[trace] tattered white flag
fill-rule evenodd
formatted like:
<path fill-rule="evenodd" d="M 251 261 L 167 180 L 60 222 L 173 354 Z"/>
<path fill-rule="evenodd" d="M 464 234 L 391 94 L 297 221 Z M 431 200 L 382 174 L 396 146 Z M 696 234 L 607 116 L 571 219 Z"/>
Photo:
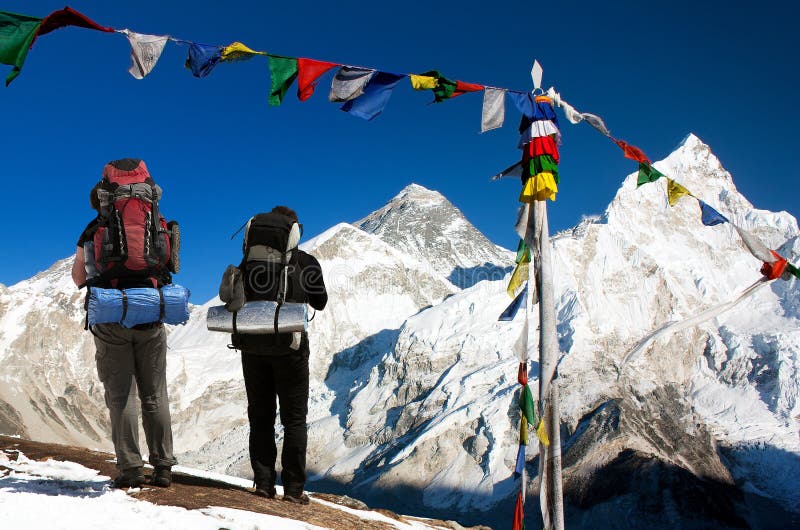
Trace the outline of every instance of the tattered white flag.
<path fill-rule="evenodd" d="M 127 29 L 119 31 L 127 36 L 131 47 L 131 65 L 128 72 L 136 79 L 142 79 L 152 71 L 161 55 L 168 39 L 168 36 L 161 36 L 141 34 L 133 32 Z"/>

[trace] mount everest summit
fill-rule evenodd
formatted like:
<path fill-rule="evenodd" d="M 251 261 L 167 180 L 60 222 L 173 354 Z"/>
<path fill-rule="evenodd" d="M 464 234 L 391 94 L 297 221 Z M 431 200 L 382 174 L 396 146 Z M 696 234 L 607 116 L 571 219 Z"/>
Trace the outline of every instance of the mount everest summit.
<path fill-rule="evenodd" d="M 559 341 L 563 356 L 559 369 L 567 526 L 734 527 L 767 528 L 799 524 L 800 477 L 800 339 L 797 281 L 773 281 L 736 306 L 700 324 L 655 339 L 623 363 L 644 337 L 668 322 L 678 323 L 730 301 L 758 278 L 760 264 L 745 249 L 731 224 L 703 227 L 697 202 L 688 197 L 669 208 L 661 181 L 636 188 L 636 174 L 628 176 L 604 214 L 552 237 Z M 427 513 L 464 521 L 508 525 L 519 485 L 513 478 L 519 426 L 516 342 L 522 332 L 523 314 L 510 323 L 496 320 L 510 301 L 505 291 L 514 255 L 488 241 L 442 194 L 411 184 L 383 207 L 353 224 L 338 224 L 301 246 L 321 261 L 330 295 L 329 306 L 309 323 L 312 352 L 309 415 L 309 488 L 318 483 L 406 512 Z M 83 330 L 83 295 L 71 283 L 68 258 L 28 280 L 0 290 L 0 433 L 110 449 L 107 414 L 95 371 L 91 335 Z M 170 328 L 168 366 L 175 446 L 181 463 L 248 477 L 246 400 L 237 352 L 228 349 L 229 336 L 205 330 L 205 312 L 216 300 L 194 307 L 188 324 Z M 654 166 L 791 260 L 800 255 L 797 221 L 788 214 L 757 210 L 742 196 L 709 147 L 690 134 L 676 150 Z M 529 490 L 537 491 L 537 447 L 528 447 Z M 535 521 L 539 503 L 530 496 L 525 515 Z M 528 373 L 535 378 L 539 366 L 533 361 Z"/>

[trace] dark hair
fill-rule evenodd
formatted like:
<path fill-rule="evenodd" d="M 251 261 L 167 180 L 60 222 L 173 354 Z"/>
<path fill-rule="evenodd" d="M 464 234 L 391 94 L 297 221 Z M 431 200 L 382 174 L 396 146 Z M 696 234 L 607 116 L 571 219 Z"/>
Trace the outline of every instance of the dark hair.
<path fill-rule="evenodd" d="M 99 212 L 101 208 L 100 201 L 98 195 L 98 190 L 102 182 L 98 182 L 92 189 L 90 193 L 90 202 L 91 208 Z"/>
<path fill-rule="evenodd" d="M 274 207 L 270 213 L 275 213 L 287 216 L 294 220 L 295 222 L 299 221 L 297 214 L 294 210 L 286 206 L 279 205 Z"/>

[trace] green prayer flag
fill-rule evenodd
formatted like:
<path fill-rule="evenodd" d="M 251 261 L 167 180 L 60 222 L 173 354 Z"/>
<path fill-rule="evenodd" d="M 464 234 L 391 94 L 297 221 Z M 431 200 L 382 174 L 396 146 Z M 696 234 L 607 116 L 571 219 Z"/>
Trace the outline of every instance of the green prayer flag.
<path fill-rule="evenodd" d="M 519 405 L 522 412 L 528 423 L 532 425 L 536 425 L 537 421 L 535 405 L 529 385 L 525 384 L 520 394 Z"/>
<path fill-rule="evenodd" d="M 14 67 L 6 79 L 6 87 L 19 75 L 27 54 L 35 38 L 43 19 L 37 18 L 0 11 L 0 62 Z"/>
<path fill-rule="evenodd" d="M 515 262 L 518 264 L 523 261 L 530 262 L 530 250 L 524 240 L 520 239 L 518 246 Z"/>
<path fill-rule="evenodd" d="M 786 268 L 790 273 L 799 279 L 800 279 L 800 270 L 799 270 L 790 263 L 787 263 Z"/>
<path fill-rule="evenodd" d="M 558 165 L 551 155 L 540 155 L 531 159 L 530 164 L 530 176 L 534 176 L 540 173 L 547 172 L 551 173 L 556 184 L 560 182 L 558 170 Z"/>
<path fill-rule="evenodd" d="M 645 183 L 654 182 L 660 178 L 665 176 L 651 165 L 641 162 L 639 164 L 639 170 L 637 183 L 637 187 L 638 187 Z"/>
<path fill-rule="evenodd" d="M 442 102 L 452 97 L 456 89 L 457 83 L 454 81 L 446 78 L 439 72 L 435 70 L 432 70 L 419 75 L 436 78 L 438 82 L 436 87 L 432 89 L 435 98 L 434 102 Z"/>
<path fill-rule="evenodd" d="M 279 106 L 290 86 L 296 78 L 298 74 L 298 62 L 296 58 L 292 58 L 269 55 L 269 64 L 271 79 L 271 90 L 269 100 L 269 104 L 275 106 Z"/>

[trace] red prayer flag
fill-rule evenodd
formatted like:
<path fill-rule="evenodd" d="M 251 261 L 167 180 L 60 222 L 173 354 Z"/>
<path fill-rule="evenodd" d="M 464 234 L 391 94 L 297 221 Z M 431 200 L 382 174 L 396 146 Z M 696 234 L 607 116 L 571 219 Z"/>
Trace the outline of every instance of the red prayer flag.
<path fill-rule="evenodd" d="M 764 262 L 760 272 L 770 280 L 772 280 L 780 278 L 786 268 L 788 263 L 786 259 L 773 250 L 771 250 L 772 255 L 776 258 L 776 261 L 772 263 Z"/>
<path fill-rule="evenodd" d="M 525 386 L 528 382 L 527 363 L 520 363 L 518 370 L 518 380 L 519 384 Z"/>
<path fill-rule="evenodd" d="M 512 530 L 524 530 L 524 512 L 522 496 L 522 492 L 519 492 L 516 502 L 514 512 L 514 517 L 512 526 Z"/>
<path fill-rule="evenodd" d="M 68 26 L 74 26 L 106 32 L 113 32 L 114 28 L 101 26 L 84 15 L 69 7 L 65 7 L 64 9 L 52 12 L 43 21 L 36 35 L 37 37 L 48 33 L 60 28 Z"/>
<path fill-rule="evenodd" d="M 546 136 L 538 137 L 533 138 L 529 145 L 529 156 L 534 157 L 544 155 L 550 155 L 558 165 L 559 161 L 559 152 L 555 140 L 551 134 Z"/>
<path fill-rule="evenodd" d="M 456 81 L 456 86 L 452 95 L 451 98 L 461 95 L 468 92 L 474 92 L 484 90 L 485 87 L 482 85 L 471 83 L 464 82 L 460 81 Z"/>
<path fill-rule="evenodd" d="M 650 164 L 649 160 L 642 150 L 635 146 L 630 145 L 625 142 L 621 140 L 614 139 L 614 141 L 623 151 L 625 157 L 636 161 L 641 163 Z"/>
<path fill-rule="evenodd" d="M 297 58 L 298 68 L 298 98 L 302 101 L 309 99 L 313 94 L 319 77 L 332 68 L 340 65 L 336 63 L 325 62 L 304 58 Z"/>

